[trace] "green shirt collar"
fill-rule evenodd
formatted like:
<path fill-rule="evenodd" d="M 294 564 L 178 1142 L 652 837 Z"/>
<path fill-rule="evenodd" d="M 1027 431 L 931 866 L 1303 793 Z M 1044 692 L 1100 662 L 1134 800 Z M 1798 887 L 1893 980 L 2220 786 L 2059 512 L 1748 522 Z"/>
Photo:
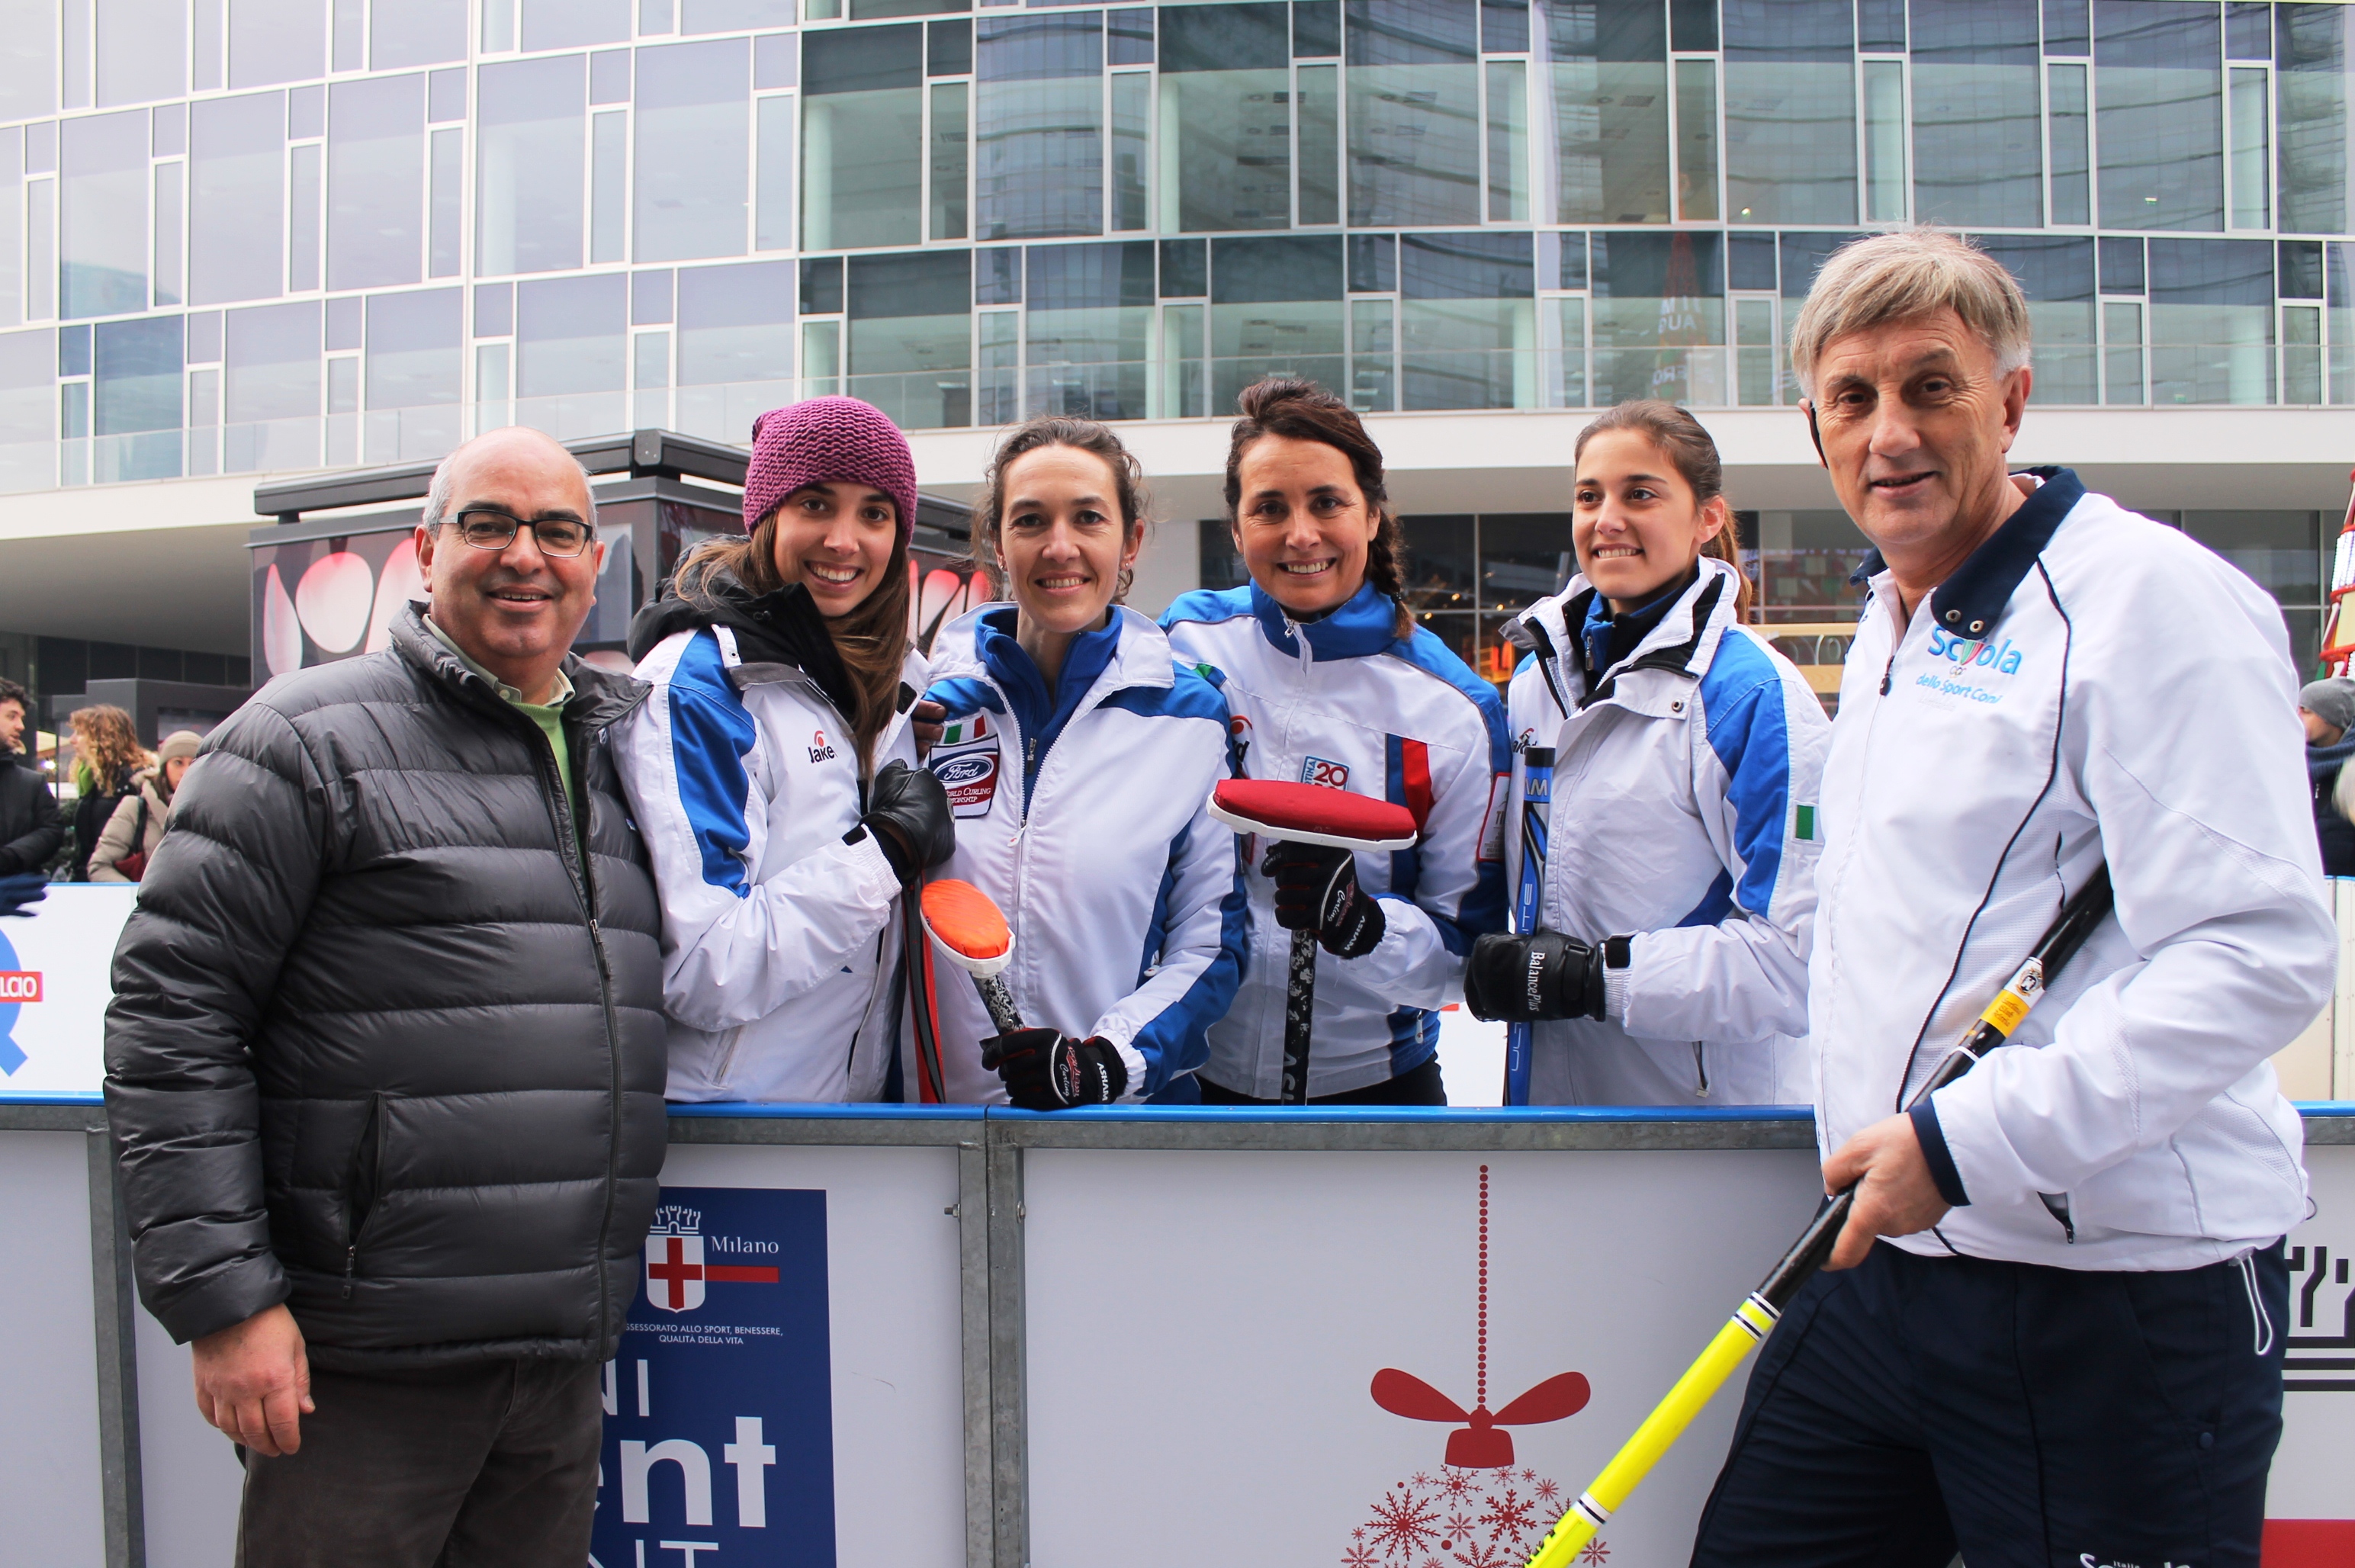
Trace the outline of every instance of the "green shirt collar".
<path fill-rule="evenodd" d="M 519 689 L 501 680 L 464 651 L 447 633 L 429 614 L 423 618 L 428 630 L 471 671 L 493 686 L 501 699 L 518 706 L 542 706 L 530 704 Z M 559 668 L 547 708 L 561 709 L 569 703 L 575 692 L 569 677 Z"/>

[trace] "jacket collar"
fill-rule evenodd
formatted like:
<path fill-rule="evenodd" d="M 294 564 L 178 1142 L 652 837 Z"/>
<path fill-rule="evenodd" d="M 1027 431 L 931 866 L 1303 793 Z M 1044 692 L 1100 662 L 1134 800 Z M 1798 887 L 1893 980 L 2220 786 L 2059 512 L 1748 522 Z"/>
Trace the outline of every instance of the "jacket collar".
<path fill-rule="evenodd" d="M 2084 485 L 2072 469 L 2044 464 L 2023 470 L 2041 481 L 2039 486 L 1929 597 L 1934 624 L 1943 631 L 1972 640 L 1982 640 L 1996 624 L 2019 585 L 2032 568 L 2055 532 L 2085 494 Z M 1869 554 L 1849 580 L 1853 583 L 1870 582 L 1889 570 L 1877 548 Z"/>
<path fill-rule="evenodd" d="M 1368 581 L 1348 602 L 1313 620 L 1303 621 L 1295 617 L 1255 581 L 1249 585 L 1252 611 L 1268 642 L 1285 655 L 1298 658 L 1301 649 L 1294 632 L 1304 635 L 1315 657 L 1319 661 L 1371 656 L 1387 650 L 1396 640 L 1397 603 Z"/>
<path fill-rule="evenodd" d="M 451 692 L 493 705 L 501 711 L 513 711 L 490 681 L 477 672 L 424 623 L 424 603 L 412 600 L 392 621 L 388 629 L 392 649 L 409 664 Z M 588 731 L 609 726 L 638 707 L 652 688 L 630 676 L 602 669 L 569 652 L 559 667 L 574 694 L 564 709 L 565 720 Z"/>
<path fill-rule="evenodd" d="M 1700 560 L 1700 572 L 1628 655 L 1606 671 L 1587 669 L 1580 633 L 1595 595 L 1592 583 L 1579 573 L 1561 592 L 1540 600 L 1507 626 L 1508 639 L 1537 655 L 1542 667 L 1550 655 L 1597 688 L 1621 672 L 1636 667 L 1677 669 L 1697 678 L 1708 670 L 1724 629 L 1733 623 L 1737 596 L 1732 585 L 1733 568 L 1707 555 Z"/>
<path fill-rule="evenodd" d="M 1145 687 L 1167 688 L 1175 683 L 1174 656 L 1165 634 L 1152 619 L 1125 605 L 1114 605 L 1111 625 L 1103 631 L 1117 630 L 1117 643 L 1094 684 L 1102 692 Z M 955 678 L 997 680 L 982 651 L 983 635 L 1006 635 L 995 626 L 985 626 L 985 617 L 1011 611 L 1010 603 L 996 602 L 982 605 L 943 626 L 937 634 L 929 667 L 930 680 L 936 683 Z"/>

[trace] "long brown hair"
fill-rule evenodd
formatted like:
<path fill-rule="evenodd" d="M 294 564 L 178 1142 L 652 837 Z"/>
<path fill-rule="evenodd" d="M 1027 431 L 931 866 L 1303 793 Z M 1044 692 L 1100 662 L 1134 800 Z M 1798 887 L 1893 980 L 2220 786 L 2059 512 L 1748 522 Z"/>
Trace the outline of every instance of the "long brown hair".
<path fill-rule="evenodd" d="M 1379 524 L 1368 549 L 1366 578 L 1378 591 L 1391 597 L 1396 606 L 1395 635 L 1401 639 L 1412 637 L 1416 623 L 1404 597 L 1403 568 L 1405 547 L 1402 530 L 1387 497 L 1381 453 L 1348 405 L 1316 383 L 1298 379 L 1271 378 L 1244 388 L 1238 399 L 1240 415 L 1231 429 L 1224 486 L 1229 524 L 1240 541 L 1241 463 L 1250 445 L 1269 435 L 1327 444 L 1346 455 L 1367 506 L 1375 513 Z"/>
<path fill-rule="evenodd" d="M 1142 535 L 1152 505 L 1140 464 L 1109 426 L 1089 420 L 1062 416 L 1037 416 L 1024 422 L 1004 437 L 985 474 L 983 496 L 976 504 L 972 521 L 972 553 L 987 576 L 993 598 L 1009 597 L 998 539 L 1003 527 L 1007 472 L 1019 456 L 1048 447 L 1068 447 L 1100 457 L 1111 472 L 1123 526 L 1123 543 Z M 1124 603 L 1133 582 L 1133 568 L 1124 568 L 1116 584 L 1112 603 Z"/>
<path fill-rule="evenodd" d="M 825 623 L 854 691 L 854 711 L 848 715 L 862 776 L 872 775 L 874 743 L 894 718 L 910 645 L 909 519 L 900 519 L 900 534 L 881 582 L 853 611 Z M 782 502 L 762 517 L 748 537 L 709 540 L 696 548 L 677 567 L 674 590 L 686 601 L 709 609 L 716 603 L 707 584 L 712 571 L 725 570 L 755 596 L 775 592 L 785 585 L 775 565 L 775 535 Z"/>
<path fill-rule="evenodd" d="M 73 771 L 79 791 L 84 794 L 117 794 L 127 788 L 133 772 L 153 765 L 154 758 L 139 741 L 131 714 L 117 706 L 101 704 L 79 709 L 70 713 L 69 723 L 75 741 L 76 760 Z"/>
<path fill-rule="evenodd" d="M 1697 509 L 1723 494 L 1722 463 L 1713 439 L 1690 411 L 1659 400 L 1639 400 L 1619 403 L 1598 416 L 1579 433 L 1573 450 L 1573 467 L 1591 438 L 1605 432 L 1625 431 L 1641 434 L 1667 457 L 1693 492 Z M 1700 551 L 1730 565 L 1737 581 L 1736 620 L 1748 622 L 1755 592 L 1742 562 L 1736 517 L 1729 507 L 1719 528 L 1700 543 Z"/>

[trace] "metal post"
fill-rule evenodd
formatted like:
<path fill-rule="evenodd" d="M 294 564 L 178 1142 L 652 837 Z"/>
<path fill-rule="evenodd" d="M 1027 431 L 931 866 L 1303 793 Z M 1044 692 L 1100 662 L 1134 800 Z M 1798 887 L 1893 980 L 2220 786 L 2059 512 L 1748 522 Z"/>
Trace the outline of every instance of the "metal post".
<path fill-rule="evenodd" d="M 954 1211 L 959 1222 L 960 1317 L 962 1345 L 965 1521 L 964 1561 L 968 1568 L 993 1568 L 995 1558 L 994 1433 L 991 1368 L 988 1168 L 985 1143 L 978 1137 L 957 1146 L 958 1197 Z"/>
<path fill-rule="evenodd" d="M 1023 1150 L 998 1132 L 998 1124 L 986 1122 L 989 1227 L 988 1273 L 995 1568 L 1028 1568 L 1024 1311 Z"/>
<path fill-rule="evenodd" d="M 122 1208 L 110 1136 L 102 1122 L 84 1129 L 88 1172 L 103 1531 L 107 1568 L 145 1568 L 144 1526 L 135 1339 L 136 1302 L 129 1239 Z"/>

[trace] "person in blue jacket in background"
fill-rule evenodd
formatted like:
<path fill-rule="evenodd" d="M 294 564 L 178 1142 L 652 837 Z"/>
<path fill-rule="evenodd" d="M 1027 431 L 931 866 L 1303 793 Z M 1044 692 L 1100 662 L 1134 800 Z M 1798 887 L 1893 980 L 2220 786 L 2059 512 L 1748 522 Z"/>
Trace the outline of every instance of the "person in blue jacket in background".
<path fill-rule="evenodd" d="M 1211 1104 L 1273 1103 L 1282 1085 L 1289 932 L 1314 928 L 1319 941 L 1306 1095 L 1312 1103 L 1444 1104 L 1445 1092 L 1437 1058 L 1438 1010 L 1459 996 L 1464 959 L 1475 937 L 1505 926 L 1502 835 L 1508 735 L 1497 694 L 1429 632 L 1416 626 L 1401 598 L 1405 542 L 1384 490 L 1381 453 L 1345 402 L 1307 381 L 1271 379 L 1242 391 L 1224 478 L 1230 526 L 1252 580 L 1245 587 L 1181 595 L 1162 618 L 1178 656 L 1223 672 L 1239 773 L 1251 778 L 1305 782 L 1402 804 L 1419 827 L 1415 846 L 1389 855 L 1289 844 L 1266 852 L 1246 879 L 1252 921 L 1243 981 L 1230 1014 L 1211 1029 L 1202 1096 Z"/>
<path fill-rule="evenodd" d="M 945 1099 L 1046 1110 L 1146 1099 L 1190 1101 L 1209 1025 L 1226 1012 L 1240 973 L 1245 917 L 1233 836 L 1206 813 L 1212 786 L 1228 773 L 1228 707 L 1214 677 L 1174 661 L 1168 639 L 1151 620 L 1120 603 L 1144 539 L 1146 506 L 1139 467 L 1108 427 L 1079 419 L 1046 417 L 1020 425 L 1001 443 L 972 524 L 975 550 L 1011 603 L 986 604 L 944 627 L 934 642 L 928 702 L 938 705 L 942 728 L 925 763 L 944 786 L 955 822 L 956 849 L 937 875 L 972 882 L 998 903 L 1015 935 L 1005 983 L 1028 1028 L 999 1034 L 966 978 L 928 950 L 911 991 L 914 1027 L 904 1036 L 902 1072 L 921 1081 L 929 1064 L 906 1059 L 934 1029 Z"/>

